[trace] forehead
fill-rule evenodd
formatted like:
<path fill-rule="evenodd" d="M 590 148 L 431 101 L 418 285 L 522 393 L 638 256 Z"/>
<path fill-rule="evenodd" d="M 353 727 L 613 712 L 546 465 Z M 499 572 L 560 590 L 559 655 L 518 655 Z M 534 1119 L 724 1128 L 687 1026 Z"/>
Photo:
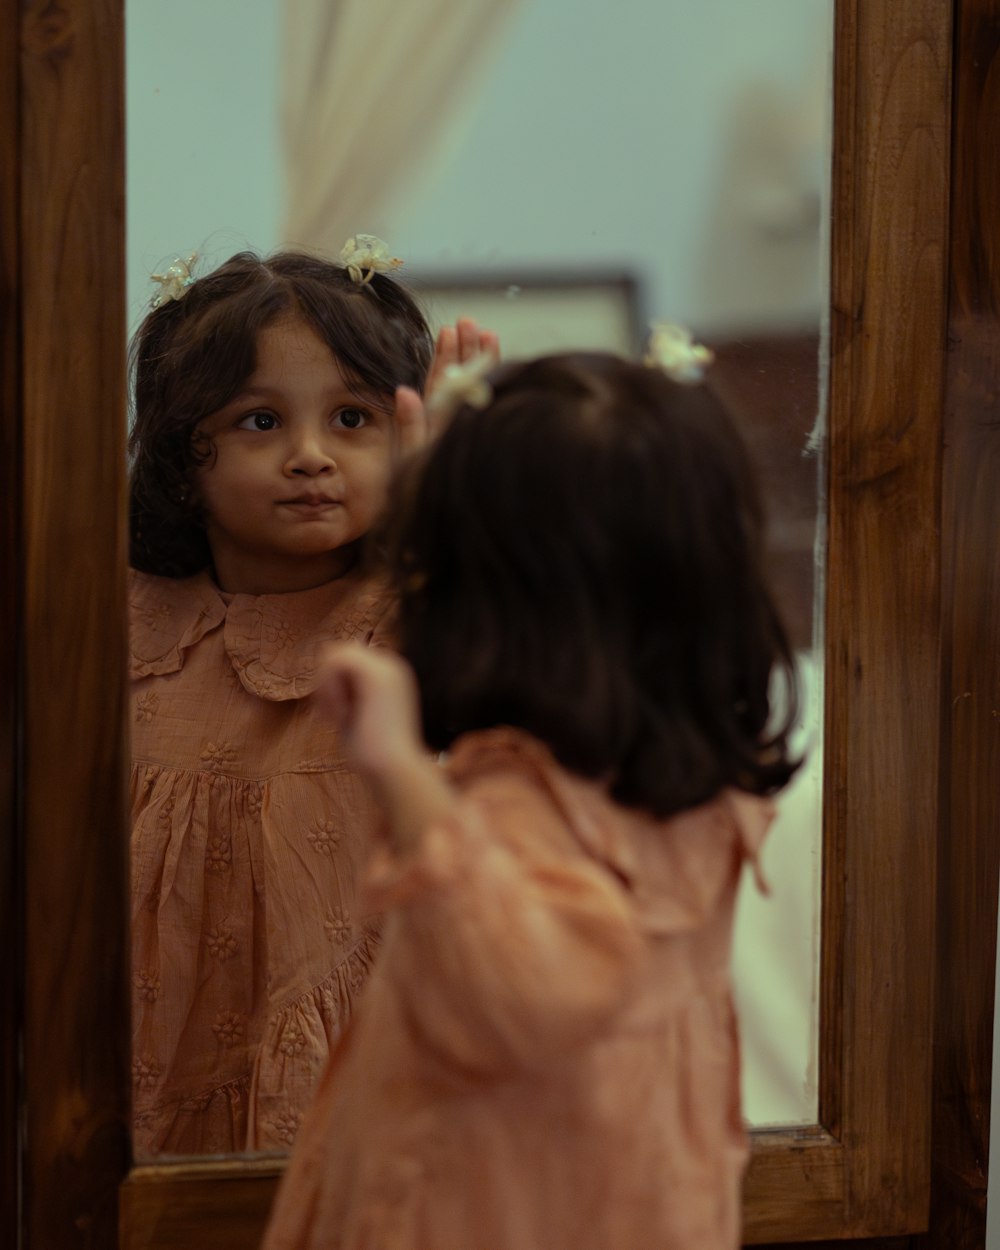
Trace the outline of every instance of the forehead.
<path fill-rule="evenodd" d="M 343 381 L 342 371 L 336 358 L 329 347 L 310 324 L 297 314 L 284 314 L 258 332 L 255 345 L 255 366 L 249 384 L 264 376 L 275 379 L 287 379 L 304 371 L 329 374 L 337 381 Z"/>

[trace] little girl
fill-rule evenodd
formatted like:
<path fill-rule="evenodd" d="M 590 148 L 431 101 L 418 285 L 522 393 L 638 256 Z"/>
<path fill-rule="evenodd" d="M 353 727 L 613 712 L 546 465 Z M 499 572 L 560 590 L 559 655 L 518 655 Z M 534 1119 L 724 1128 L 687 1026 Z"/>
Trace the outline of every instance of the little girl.
<path fill-rule="evenodd" d="M 376 817 L 368 787 L 344 761 L 338 734 L 306 698 L 318 683 L 320 649 L 334 639 L 383 640 L 389 600 L 384 585 L 358 568 L 358 547 L 382 506 L 390 464 L 400 449 L 423 438 L 421 391 L 431 363 L 432 341 L 413 298 L 385 273 L 384 245 L 362 239 L 339 265 L 293 252 L 263 260 L 243 252 L 196 281 L 183 261 L 159 278 L 165 286 L 133 343 L 134 413 L 131 449 L 132 908 L 134 1142 L 139 1156 L 288 1149 L 318 1074 L 371 967 L 376 941 L 372 915 L 356 901 L 357 886 Z M 494 342 L 469 322 L 441 333 L 435 370 Z"/>
<path fill-rule="evenodd" d="M 786 746 L 791 719 L 773 725 L 768 691 L 774 669 L 791 681 L 791 656 L 761 572 L 762 517 L 746 457 L 726 413 L 710 390 L 606 355 L 566 355 L 497 369 L 485 409 L 461 406 L 440 439 L 403 472 L 387 528 L 391 582 L 400 595 L 400 645 L 416 676 L 394 655 L 332 648 L 319 696 L 332 707 L 350 754 L 373 782 L 387 816 L 388 840 L 369 878 L 370 905 L 388 911 L 383 950 L 351 1028 L 328 1067 L 276 1202 L 266 1250 L 734 1250 L 739 1244 L 741 1178 L 748 1149 L 740 1112 L 738 1043 L 728 969 L 734 906 L 743 863 L 756 864 L 776 792 L 795 771 Z M 449 753 L 445 769 L 435 766 L 423 743 Z M 692 353 L 676 375 L 698 372 Z"/>

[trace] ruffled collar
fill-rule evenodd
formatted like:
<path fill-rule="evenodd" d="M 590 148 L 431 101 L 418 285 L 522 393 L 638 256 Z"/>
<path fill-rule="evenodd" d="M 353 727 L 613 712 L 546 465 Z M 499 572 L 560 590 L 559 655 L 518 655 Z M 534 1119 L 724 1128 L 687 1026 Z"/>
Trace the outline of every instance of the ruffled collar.
<path fill-rule="evenodd" d="M 311 590 L 279 595 L 222 595 L 207 571 L 186 579 L 164 578 L 132 571 L 130 575 L 130 677 L 135 678 L 173 673 L 183 668 L 187 652 L 211 632 L 222 629 L 224 650 L 244 688 L 255 695 L 273 701 L 297 700 L 312 692 L 318 683 L 318 666 L 322 649 L 329 641 L 355 639 L 369 643 L 388 617 L 389 597 L 382 581 L 355 572 Z"/>
<path fill-rule="evenodd" d="M 756 884 L 763 894 L 770 892 L 758 858 L 775 810 L 774 800 L 727 788 L 709 802 L 662 820 L 637 810 L 627 809 L 614 801 L 600 782 L 586 780 L 566 771 L 542 742 L 520 729 L 502 727 L 468 734 L 457 740 L 447 758 L 448 773 L 459 783 L 502 769 L 530 776 L 549 795 L 577 840 L 592 857 L 606 866 L 630 892 L 647 928 L 653 932 L 671 932 L 702 920 L 709 900 L 700 896 L 699 877 L 702 885 L 712 877 L 696 870 L 694 881 L 689 877 L 688 862 L 711 854 L 712 842 L 727 863 L 734 848 L 742 861 L 750 865 Z M 672 836 L 663 836 L 667 824 Z"/>

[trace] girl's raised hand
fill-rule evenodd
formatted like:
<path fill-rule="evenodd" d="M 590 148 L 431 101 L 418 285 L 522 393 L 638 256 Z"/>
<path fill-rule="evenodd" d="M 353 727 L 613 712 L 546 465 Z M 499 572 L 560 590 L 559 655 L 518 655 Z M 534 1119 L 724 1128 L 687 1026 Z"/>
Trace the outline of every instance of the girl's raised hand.
<path fill-rule="evenodd" d="M 389 841 L 401 852 L 414 845 L 428 825 L 448 815 L 455 799 L 446 780 L 427 752 L 419 730 L 419 700 L 414 676 L 407 663 L 390 651 L 366 648 L 357 643 L 332 644 L 323 660 L 324 677 L 315 695 L 332 713 L 339 728 L 346 757 L 362 772 L 368 775 L 387 816 Z"/>
<path fill-rule="evenodd" d="M 394 419 L 399 442 L 399 447 L 403 454 L 418 450 L 431 440 L 430 425 L 425 404 L 419 393 L 415 389 L 404 386 L 398 386 L 395 393 Z"/>
<path fill-rule="evenodd" d="M 429 403 L 435 391 L 441 384 L 449 367 L 456 364 L 464 364 L 483 355 L 499 360 L 500 348 L 497 332 L 481 329 L 476 321 L 470 318 L 460 318 L 454 326 L 445 326 L 439 331 L 425 389 L 426 402 L 413 388 L 402 386 L 396 389 L 394 416 L 400 448 L 404 453 L 420 449 L 438 433 Z"/>
<path fill-rule="evenodd" d="M 439 332 L 427 380 L 426 393 L 429 399 L 444 376 L 445 370 L 452 364 L 463 364 L 481 355 L 488 355 L 499 361 L 500 350 L 498 335 L 493 331 L 481 329 L 476 321 L 470 318 L 460 318 L 454 326 L 444 326 Z"/>
<path fill-rule="evenodd" d="M 426 754 L 419 726 L 419 699 L 413 674 L 406 662 L 390 651 L 365 647 L 356 643 L 342 643 L 329 646 L 322 660 L 323 676 L 314 696 L 332 715 L 342 738 L 344 750 L 351 763 L 378 781 Z"/>

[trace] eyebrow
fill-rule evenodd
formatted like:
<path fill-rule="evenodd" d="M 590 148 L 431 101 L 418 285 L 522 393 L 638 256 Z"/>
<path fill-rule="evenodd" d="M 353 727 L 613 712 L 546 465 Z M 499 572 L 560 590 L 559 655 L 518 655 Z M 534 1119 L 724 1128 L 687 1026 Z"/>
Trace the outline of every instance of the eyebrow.
<path fill-rule="evenodd" d="M 394 393 L 383 394 L 366 387 L 355 391 L 345 382 L 341 388 L 332 389 L 329 393 L 344 397 L 348 400 L 384 413 L 391 412 L 394 404 Z M 248 386 L 237 391 L 229 401 L 218 411 L 226 411 L 235 406 L 257 402 L 266 403 L 283 395 L 281 388 L 269 388 L 261 386 Z"/>

